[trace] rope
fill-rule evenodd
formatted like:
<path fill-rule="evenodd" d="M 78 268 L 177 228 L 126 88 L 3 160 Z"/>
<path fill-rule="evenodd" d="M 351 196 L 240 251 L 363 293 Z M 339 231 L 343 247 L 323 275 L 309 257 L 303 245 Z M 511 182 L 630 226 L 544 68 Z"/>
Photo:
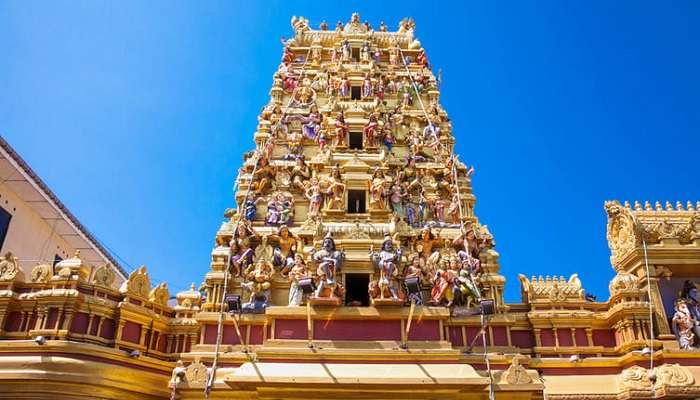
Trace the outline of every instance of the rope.
<path fill-rule="evenodd" d="M 217 327 L 217 334 L 214 357 L 210 374 L 204 389 L 205 399 L 209 399 L 209 394 L 212 389 L 218 364 L 218 360 L 223 333 L 224 305 L 228 287 L 228 279 L 231 255 L 229 253 L 228 261 L 225 269 L 223 290 L 221 296 L 220 306 Z M 255 159 L 250 181 L 245 193 L 244 200 L 248 198 L 252 187 L 252 183 L 258 166 L 259 161 L 272 137 L 268 137 L 261 146 L 255 150 Z M 238 208 L 238 216 L 234 230 L 237 231 L 245 211 Z M 308 49 L 301 70 L 301 76 L 303 76 L 307 62 L 311 49 Z M 286 108 L 288 109 L 292 103 L 293 99 L 291 96 Z M 237 187 L 237 181 L 234 185 L 234 192 Z M 239 339 L 243 342 L 239 332 Z"/>
<path fill-rule="evenodd" d="M 642 240 L 644 257 L 647 282 L 647 291 L 649 307 L 649 320 L 650 340 L 649 371 L 653 370 L 654 366 L 654 359 L 653 355 L 654 351 L 654 320 L 651 290 L 650 273 L 648 262 L 647 249 L 646 241 L 642 235 Z"/>
<path fill-rule="evenodd" d="M 464 236 L 464 246 L 468 262 L 471 268 L 472 262 L 467 234 L 464 228 L 464 217 L 460 192 L 459 188 L 455 156 L 452 166 L 454 181 L 458 197 L 458 202 L 460 217 L 460 223 Z M 481 320 L 482 329 L 481 331 L 484 354 L 483 354 L 489 378 L 489 400 L 495 400 L 494 382 L 487 351 L 486 336 L 487 319 L 482 311 Z M 411 81 L 419 102 L 422 111 L 427 121 L 434 140 L 438 140 L 434 125 L 430 119 L 426 111 L 421 97 L 414 79 L 408 67 L 403 51 L 399 47 L 399 51 L 402 58 L 404 67 Z M 480 302 L 482 298 L 477 285 L 473 285 L 477 292 L 477 297 Z M 477 232 L 474 230 L 475 238 Z M 438 141 L 439 145 L 443 145 Z"/>
<path fill-rule="evenodd" d="M 427 113 L 416 83 L 409 69 L 403 52 L 400 47 L 398 48 L 402 59 L 402 62 L 414 89 L 415 92 L 422 111 L 427 122 L 431 132 L 434 140 L 438 140 L 435 128 Z M 441 143 L 438 141 L 438 142 L 441 147 Z"/>

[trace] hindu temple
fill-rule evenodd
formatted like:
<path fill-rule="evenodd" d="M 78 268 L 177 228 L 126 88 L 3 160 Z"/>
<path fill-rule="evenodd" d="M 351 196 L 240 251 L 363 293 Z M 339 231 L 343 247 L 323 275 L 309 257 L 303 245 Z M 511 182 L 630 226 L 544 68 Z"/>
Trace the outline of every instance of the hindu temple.
<path fill-rule="evenodd" d="M 400 21 L 397 28 L 366 22 L 354 13 L 348 21 L 314 27 L 303 17 L 292 17 L 293 36 L 282 43 L 281 59 L 250 144 L 235 181 L 235 194 L 212 241 L 211 263 L 192 279 L 192 288 L 171 297 L 166 283 L 152 282 L 145 266 L 120 279 L 109 265 L 92 265 L 78 253 L 53 265 L 37 265 L 25 274 L 9 252 L 0 261 L 0 398 L 203 399 L 700 399 L 700 307 L 696 283 L 700 278 L 700 202 L 601 202 L 601 213 L 606 213 L 611 265 L 593 265 L 592 269 L 614 268 L 607 300 L 589 297 L 579 276 L 519 276 L 522 298 L 517 304 L 504 301 L 505 277 L 500 274 L 496 240 L 478 214 L 472 180 L 476 169 L 452 150 L 459 136 L 440 100 L 440 84 L 410 17 Z"/>

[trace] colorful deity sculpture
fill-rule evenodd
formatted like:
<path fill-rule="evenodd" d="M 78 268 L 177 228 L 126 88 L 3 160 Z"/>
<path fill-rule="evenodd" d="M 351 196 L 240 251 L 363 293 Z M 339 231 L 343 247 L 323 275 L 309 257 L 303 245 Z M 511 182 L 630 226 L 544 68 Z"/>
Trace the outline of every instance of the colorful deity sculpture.
<path fill-rule="evenodd" d="M 246 281 L 242 283 L 242 287 L 250 293 L 249 301 L 242 305 L 242 310 L 250 312 L 263 312 L 269 303 L 270 295 L 271 281 L 273 273 L 273 269 L 267 260 L 261 259 L 256 262 L 255 267 L 251 266 L 245 272 L 244 277 Z"/>
<path fill-rule="evenodd" d="M 346 74 L 344 74 L 338 83 L 338 92 L 340 97 L 342 98 L 346 98 L 350 96 L 350 83 L 349 79 Z"/>
<path fill-rule="evenodd" d="M 413 245 L 414 249 L 418 254 L 421 259 L 423 264 L 427 267 L 429 272 L 434 272 L 440 257 L 439 248 L 444 243 L 443 239 L 433 233 L 430 227 L 424 227 L 419 237 L 415 238 Z"/>
<path fill-rule="evenodd" d="M 376 147 L 376 140 L 378 133 L 378 127 L 379 125 L 376 114 L 370 114 L 368 121 L 365 125 L 363 129 L 363 133 L 365 140 L 366 147 Z"/>
<path fill-rule="evenodd" d="M 321 126 L 322 117 L 318 110 L 318 108 L 315 104 L 310 107 L 309 115 L 306 117 L 302 117 L 299 119 L 303 122 L 302 129 L 303 135 L 307 138 L 312 140 L 316 140 L 320 130 Z"/>
<path fill-rule="evenodd" d="M 400 59 L 400 51 L 398 46 L 394 46 L 390 48 L 389 53 L 389 62 L 392 67 L 396 67 L 400 65 L 401 64 Z"/>
<path fill-rule="evenodd" d="M 230 263 L 234 276 L 238 276 L 243 271 L 253 263 L 254 250 L 255 244 L 259 241 L 260 236 L 252 227 L 249 222 L 239 222 L 230 241 Z"/>
<path fill-rule="evenodd" d="M 288 275 L 290 286 L 288 300 L 288 306 L 297 306 L 301 305 L 304 299 L 304 293 L 299 282 L 305 279 L 309 279 L 310 275 L 305 262 L 301 254 L 295 254 L 293 265 Z"/>
<path fill-rule="evenodd" d="M 698 291 L 694 282 L 690 280 L 686 280 L 683 285 L 681 292 L 680 297 L 684 301 L 692 319 L 696 321 L 700 321 L 700 302 L 698 296 Z M 696 323 L 693 327 L 693 331 L 696 337 L 695 346 L 700 345 L 700 324 Z"/>
<path fill-rule="evenodd" d="M 343 182 L 339 166 L 335 165 L 332 170 L 329 178 L 328 179 L 328 187 L 326 191 L 328 198 L 328 203 L 325 210 L 337 210 L 343 207 L 344 199 L 344 194 L 346 186 Z"/>
<path fill-rule="evenodd" d="M 318 280 L 317 287 L 315 294 L 315 298 L 326 298 L 340 301 L 344 293 L 344 288 L 337 280 L 339 271 L 341 270 L 345 257 L 344 251 L 336 249 L 336 244 L 330 232 L 324 237 L 321 250 L 314 252 L 312 249 L 312 260 L 316 263 Z"/>
<path fill-rule="evenodd" d="M 364 98 L 368 98 L 373 96 L 373 87 L 372 80 L 369 74 L 370 73 L 366 73 L 361 88 L 361 97 Z"/>
<path fill-rule="evenodd" d="M 253 175 L 253 181 L 251 184 L 252 189 L 254 189 L 254 193 L 259 196 L 265 194 L 271 187 L 274 180 L 275 174 L 275 168 L 269 164 L 268 158 L 264 157 L 260 157 L 258 162 L 258 166 Z"/>
<path fill-rule="evenodd" d="M 318 216 L 323 199 L 321 187 L 316 177 L 312 177 L 310 181 L 309 185 L 305 192 L 305 195 L 309 201 L 308 216 L 313 217 Z"/>
<path fill-rule="evenodd" d="M 302 241 L 299 236 L 291 232 L 286 225 L 281 225 L 278 229 L 276 234 L 270 234 L 267 240 L 275 244 L 273 255 L 273 266 L 277 268 L 284 276 L 288 273 L 294 262 L 295 255 L 302 249 Z"/>
<path fill-rule="evenodd" d="M 342 111 L 337 114 L 335 122 L 335 144 L 334 142 L 335 147 L 342 147 L 346 146 L 346 140 L 348 133 L 349 127 L 345 120 L 343 112 Z"/>
<path fill-rule="evenodd" d="M 295 58 L 295 56 L 293 52 L 290 48 L 289 46 L 285 46 L 284 49 L 282 59 L 282 63 L 286 66 L 294 62 Z"/>
<path fill-rule="evenodd" d="M 422 284 L 426 278 L 426 276 L 421 265 L 421 261 L 419 255 L 413 255 L 410 259 L 410 261 L 404 272 L 405 278 L 405 282 L 410 282 L 412 279 L 415 286 L 415 290 L 407 290 L 407 298 L 409 300 L 417 305 L 423 305 Z"/>
<path fill-rule="evenodd" d="M 373 173 L 371 180 L 368 182 L 370 197 L 369 203 L 370 209 L 377 210 L 384 210 L 386 206 L 385 199 L 385 191 L 386 180 L 384 174 L 380 168 L 376 168 Z"/>
<path fill-rule="evenodd" d="M 268 209 L 266 220 L 266 225 L 280 225 L 289 223 L 292 217 L 294 209 L 294 201 L 293 196 L 286 196 L 284 193 L 280 192 L 270 198 L 267 205 Z"/>
<path fill-rule="evenodd" d="M 344 62 L 349 62 L 351 59 L 351 49 L 349 41 L 346 39 L 344 39 L 341 44 L 341 61 Z"/>
<path fill-rule="evenodd" d="M 360 49 L 360 61 L 366 63 L 367 63 L 371 61 L 371 54 L 372 54 L 370 46 L 368 41 L 364 41 Z"/>
<path fill-rule="evenodd" d="M 256 199 L 253 195 L 248 195 L 245 200 L 243 204 L 242 208 L 244 212 L 245 219 L 248 221 L 254 221 L 257 211 L 257 203 L 261 200 L 260 198 Z"/>
<path fill-rule="evenodd" d="M 698 321 L 692 316 L 687 303 L 684 299 L 677 299 L 675 305 L 675 312 L 672 321 L 672 325 L 681 349 L 686 350 L 693 348 L 697 339 L 694 330 L 698 326 Z"/>
<path fill-rule="evenodd" d="M 296 157 L 294 166 L 291 171 L 291 183 L 293 188 L 297 189 L 303 193 L 306 189 L 307 185 L 312 174 L 311 170 L 306 163 L 303 154 L 302 156 Z"/>
<path fill-rule="evenodd" d="M 389 200 L 391 209 L 394 214 L 399 217 L 404 217 L 404 207 L 403 205 L 405 197 L 408 197 L 404 187 L 402 183 L 395 179 L 390 189 Z"/>
<path fill-rule="evenodd" d="M 429 68 L 429 62 L 426 54 L 424 50 L 421 50 L 419 54 L 416 59 L 417 63 L 423 67 L 424 68 Z"/>
<path fill-rule="evenodd" d="M 399 300 L 399 293 L 397 281 L 400 265 L 402 253 L 401 249 L 394 249 L 393 242 L 390 236 L 386 235 L 384 239 L 380 252 L 375 252 L 372 246 L 370 249 L 370 258 L 373 262 L 379 274 L 377 281 L 372 283 L 369 288 L 370 296 L 374 299 L 384 299 L 388 297 L 394 300 Z"/>

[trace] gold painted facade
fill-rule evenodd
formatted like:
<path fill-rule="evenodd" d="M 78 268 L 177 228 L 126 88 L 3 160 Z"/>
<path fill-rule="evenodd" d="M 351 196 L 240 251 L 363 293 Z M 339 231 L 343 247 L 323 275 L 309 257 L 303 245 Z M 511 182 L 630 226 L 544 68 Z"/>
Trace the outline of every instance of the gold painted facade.
<path fill-rule="evenodd" d="M 673 309 L 678 292 L 700 276 L 700 204 L 605 204 L 612 264 L 616 272 L 607 302 L 589 299 L 579 277 L 521 277 L 522 303 L 505 304 L 495 239 L 474 214 L 476 199 L 471 189 L 471 169 L 452 153 L 455 138 L 446 112 L 440 105 L 438 84 L 409 18 L 401 22 L 398 31 L 367 27 L 355 14 L 350 21 L 335 28 L 311 29 L 306 18 L 293 18 L 294 37 L 285 43 L 284 55 L 254 136 L 256 150 L 246 155 L 237 180 L 236 209 L 227 210 L 201 287 L 178 293 L 173 304 L 166 284 L 153 285 L 144 266 L 134 271 L 117 290 L 111 269 L 88 266 L 78 254 L 57 264 L 54 272 L 37 265 L 29 274 L 22 273 L 11 254 L 0 258 L 0 398 L 115 398 L 368 399 L 487 399 L 491 390 L 498 399 L 643 399 L 700 397 L 700 352 L 679 344 L 673 332 L 678 325 Z M 329 289 L 295 297 L 304 276 Z M 495 313 L 483 321 L 477 310 L 481 300 L 493 300 Z M 423 282 L 420 297 L 402 284 L 411 275 Z M 230 302 L 226 295 L 240 296 L 240 303 Z M 227 309 L 229 304 L 240 306 L 242 312 Z"/>

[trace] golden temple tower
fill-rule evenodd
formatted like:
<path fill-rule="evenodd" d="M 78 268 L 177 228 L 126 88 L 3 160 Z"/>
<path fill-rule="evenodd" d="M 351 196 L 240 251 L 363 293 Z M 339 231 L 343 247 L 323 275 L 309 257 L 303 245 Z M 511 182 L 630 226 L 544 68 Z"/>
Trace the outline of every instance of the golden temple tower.
<path fill-rule="evenodd" d="M 11 251 L 0 257 L 0 398 L 237 399 L 679 399 L 700 398 L 700 300 L 695 282 L 700 275 L 700 203 L 605 203 L 612 264 L 616 272 L 606 302 L 587 296 L 580 277 L 520 277 L 522 301 L 504 304 L 503 282 L 492 235 L 476 216 L 471 177 L 474 170 L 453 153 L 455 138 L 447 112 L 441 107 L 439 86 L 425 51 L 414 35 L 415 23 L 404 18 L 393 32 L 383 22 L 375 29 L 354 13 L 348 22 L 312 29 L 305 18 L 292 18 L 293 38 L 284 41 L 281 62 L 274 76 L 269 102 L 262 108 L 251 147 L 236 178 L 235 207 L 225 211 L 203 282 L 171 298 L 165 282 L 153 286 L 145 266 L 118 280 L 110 264 L 94 266 L 79 253 L 54 265 L 38 264 L 26 275 Z"/>
<path fill-rule="evenodd" d="M 414 257 L 423 289 L 422 302 L 438 305 L 467 302 L 466 294 L 453 301 L 451 293 L 431 295 L 433 276 L 440 271 L 459 274 L 468 262 L 471 275 L 464 278 L 482 289 L 478 296 L 491 299 L 503 310 L 502 294 L 504 279 L 498 272 L 498 255 L 493 249 L 493 237 L 474 215 L 475 197 L 472 192 L 471 169 L 452 152 L 455 141 L 450 120 L 440 104 L 440 91 L 424 49 L 413 34 L 415 24 L 409 18 L 401 22 L 398 31 L 388 31 L 385 24 L 376 29 L 360 22 L 356 13 L 347 24 L 338 24 L 336 29 L 311 30 L 305 18 L 293 18 L 294 38 L 286 41 L 268 102 L 258 118 L 254 150 L 246 154 L 237 179 L 236 210 L 226 211 L 228 219 L 217 233 L 210 272 L 206 277 L 207 299 L 204 310 L 218 310 L 225 285 L 228 293 L 239 294 L 245 304 L 260 293 L 258 307 L 289 305 L 290 272 L 298 255 L 316 287 L 321 283 L 312 256 L 326 237 L 332 237 L 335 247 L 344 251 L 343 263 L 337 266 L 333 292 L 309 296 L 312 303 L 334 305 L 409 304 L 404 287 L 405 269 Z M 368 255 L 371 249 L 379 250 L 387 240 L 396 251 L 389 277 L 382 278 L 382 271 Z M 233 269 L 229 282 L 224 282 L 226 263 Z M 250 286 L 255 279 L 265 280 L 265 289 Z M 466 252 L 463 245 L 467 236 L 471 247 Z M 450 260 L 460 266 L 450 268 Z"/>

